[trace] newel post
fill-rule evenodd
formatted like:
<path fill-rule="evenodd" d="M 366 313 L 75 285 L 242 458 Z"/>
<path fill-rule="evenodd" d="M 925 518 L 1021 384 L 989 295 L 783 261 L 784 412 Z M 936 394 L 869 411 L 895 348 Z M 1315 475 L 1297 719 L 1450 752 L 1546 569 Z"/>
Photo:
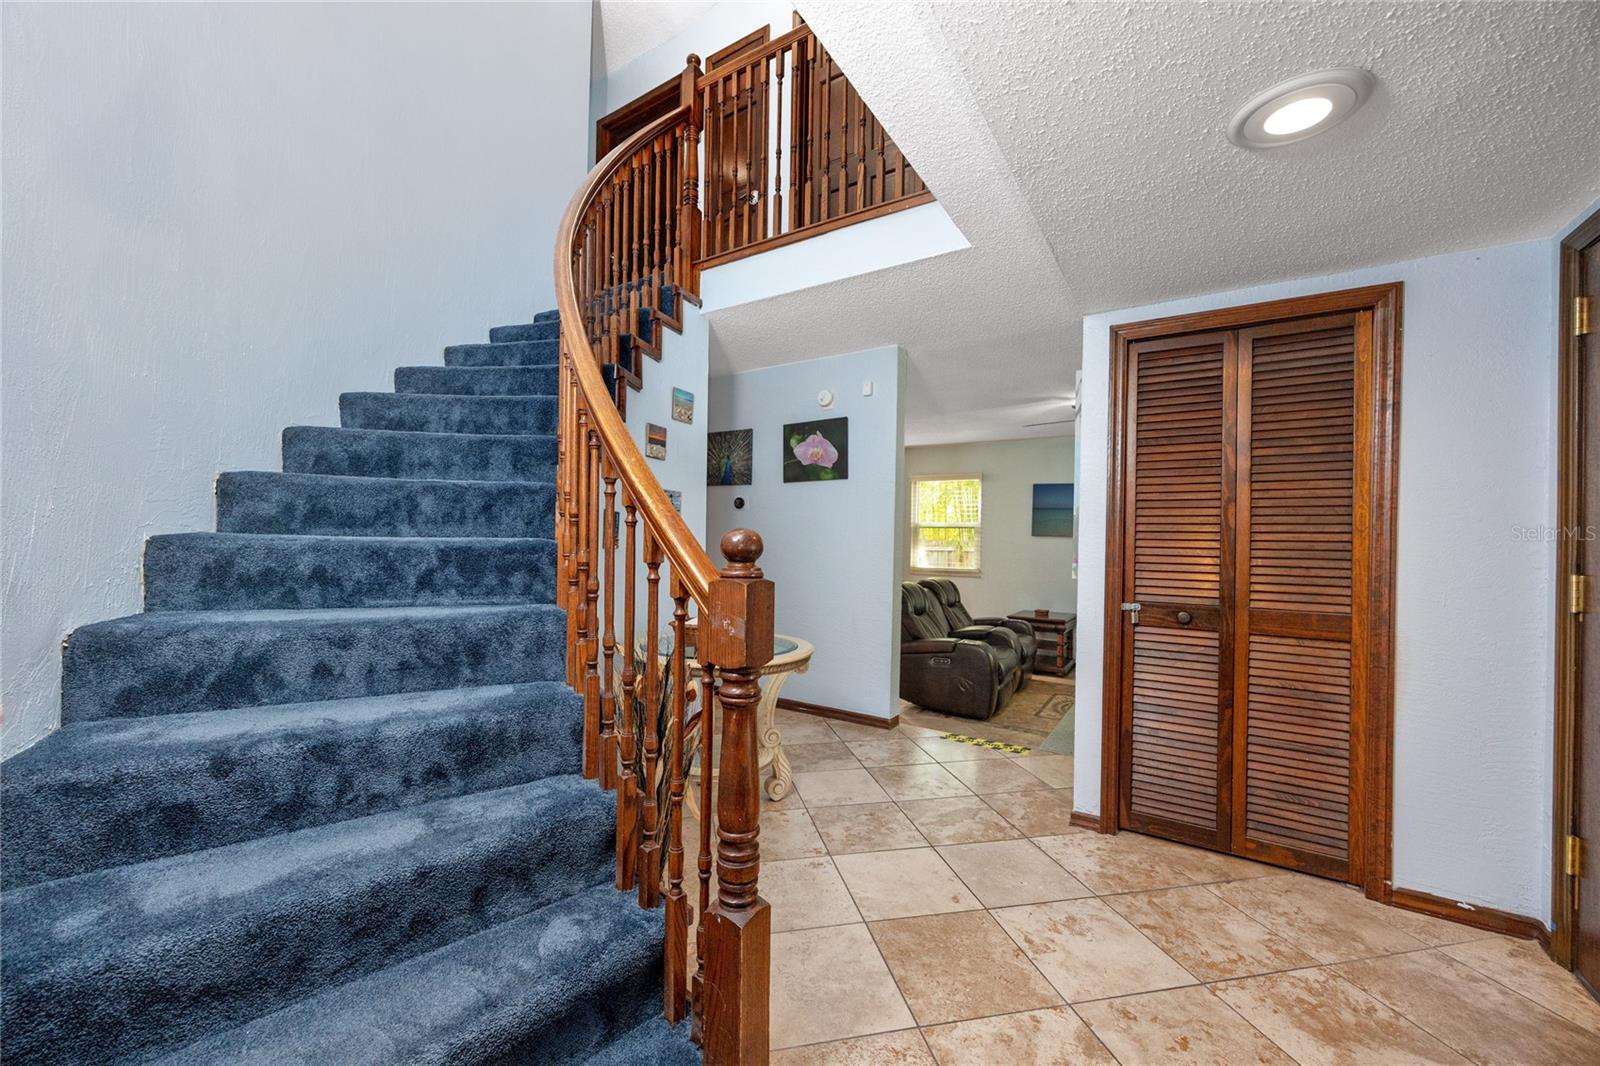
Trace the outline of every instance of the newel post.
<path fill-rule="evenodd" d="M 703 119 L 702 99 L 697 83 L 701 74 L 700 57 L 690 53 L 680 82 L 680 106 L 688 106 L 690 111 L 684 138 L 679 232 L 683 265 L 682 284 L 688 294 L 698 297 L 699 264 L 702 238 L 702 215 L 699 203 L 699 142 Z"/>
<path fill-rule="evenodd" d="M 770 907 L 758 894 L 760 791 L 757 737 L 758 674 L 773 656 L 774 588 L 756 564 L 764 545 L 755 531 L 738 528 L 724 535 L 719 546 L 727 561 L 709 590 L 709 624 L 700 627 L 708 661 L 717 666 L 721 681 L 719 700 L 723 717 L 723 737 L 717 784 L 717 857 L 718 899 L 711 907 L 700 934 L 705 943 L 705 1008 L 703 1035 L 704 1060 L 711 1066 L 749 1066 L 768 1062 L 770 939 Z"/>

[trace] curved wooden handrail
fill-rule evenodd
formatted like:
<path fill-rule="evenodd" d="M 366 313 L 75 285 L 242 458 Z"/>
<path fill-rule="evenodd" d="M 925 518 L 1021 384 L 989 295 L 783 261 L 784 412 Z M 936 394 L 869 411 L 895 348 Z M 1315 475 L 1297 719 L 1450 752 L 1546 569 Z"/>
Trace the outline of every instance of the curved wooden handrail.
<path fill-rule="evenodd" d="M 586 402 L 591 428 L 598 434 L 620 477 L 673 567 L 675 573 L 700 607 L 705 608 L 718 570 L 656 480 L 613 401 L 599 369 L 600 363 L 584 330 L 573 267 L 579 224 L 623 160 L 631 160 L 641 147 L 683 123 L 691 114 L 691 107 L 685 105 L 659 119 L 613 148 L 592 170 L 571 199 L 558 227 L 553 275 L 562 343 L 570 354 L 577 385 Z"/>
<path fill-rule="evenodd" d="M 568 204 L 558 229 L 554 269 L 559 338 L 556 516 L 557 601 L 567 615 L 567 680 L 583 699 L 583 773 L 616 794 L 616 888 L 636 890 L 641 907 L 664 905 L 663 1013 L 673 1024 L 692 1015 L 707 1066 L 761 1066 L 767 1062 L 770 914 L 758 891 L 760 780 L 756 722 L 760 670 L 773 656 L 773 586 L 760 571 L 761 538 L 749 529 L 732 530 L 719 541 L 726 564 L 718 568 L 670 501 L 634 440 L 603 371 L 610 365 L 618 390 L 642 383 L 641 349 L 659 353 L 661 328 L 681 324 L 683 303 L 695 294 L 700 240 L 698 59 L 691 56 L 682 80 L 682 104 L 613 148 L 586 177 Z M 698 905 L 692 905 L 685 884 L 684 801 L 693 753 L 683 751 L 691 674 L 701 679 L 700 708 L 720 710 L 723 741 L 714 774 L 710 740 L 699 745 L 701 811 L 716 810 L 715 850 L 710 816 L 703 817 L 695 859 Z M 668 287 L 679 311 L 663 314 Z M 694 951 L 687 946 L 690 923 L 697 926 Z M 692 599 L 700 613 L 691 624 L 688 606 Z M 698 666 L 688 670 L 691 644 Z M 663 620 L 671 637 L 661 645 Z"/>

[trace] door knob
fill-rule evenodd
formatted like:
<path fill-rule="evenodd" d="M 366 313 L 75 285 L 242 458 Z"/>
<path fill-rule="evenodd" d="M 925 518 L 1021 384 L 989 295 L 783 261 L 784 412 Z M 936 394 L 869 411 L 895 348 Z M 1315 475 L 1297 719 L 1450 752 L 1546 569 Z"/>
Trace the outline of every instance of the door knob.
<path fill-rule="evenodd" d="M 1179 611 L 1176 616 L 1177 621 L 1181 624 L 1187 625 L 1194 619 L 1191 613 L 1187 611 Z"/>

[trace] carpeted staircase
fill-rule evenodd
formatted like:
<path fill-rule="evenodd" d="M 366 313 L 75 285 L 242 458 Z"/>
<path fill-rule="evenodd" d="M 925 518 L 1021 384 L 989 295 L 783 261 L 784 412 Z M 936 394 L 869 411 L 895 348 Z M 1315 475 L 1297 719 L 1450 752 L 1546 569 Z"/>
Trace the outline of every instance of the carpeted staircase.
<path fill-rule="evenodd" d="M 529 324 L 492 329 L 490 343 L 447 347 L 444 366 L 399 368 L 393 392 L 341 396 L 341 428 L 291 427 L 283 433 L 283 472 L 230 472 L 217 479 L 217 531 L 150 538 L 144 560 L 145 613 L 83 627 L 70 634 L 63 652 L 63 728 L 0 767 L 0 916 L 3 938 L 0 1056 L 9 1064 L 260 1064 L 699 1063 L 686 1029 L 661 1020 L 662 916 L 613 888 L 613 797 L 581 777 L 581 701 L 564 683 L 564 618 L 553 602 L 557 320 L 547 312 Z"/>

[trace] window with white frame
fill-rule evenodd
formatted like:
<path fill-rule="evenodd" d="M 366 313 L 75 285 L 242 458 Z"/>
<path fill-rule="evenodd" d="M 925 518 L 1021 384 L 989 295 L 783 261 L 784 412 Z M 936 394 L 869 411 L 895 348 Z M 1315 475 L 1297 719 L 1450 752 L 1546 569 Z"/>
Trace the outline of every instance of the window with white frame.
<path fill-rule="evenodd" d="M 917 477 L 912 479 L 911 492 L 910 569 L 917 572 L 976 575 L 981 572 L 981 478 L 973 476 L 963 477 Z"/>

